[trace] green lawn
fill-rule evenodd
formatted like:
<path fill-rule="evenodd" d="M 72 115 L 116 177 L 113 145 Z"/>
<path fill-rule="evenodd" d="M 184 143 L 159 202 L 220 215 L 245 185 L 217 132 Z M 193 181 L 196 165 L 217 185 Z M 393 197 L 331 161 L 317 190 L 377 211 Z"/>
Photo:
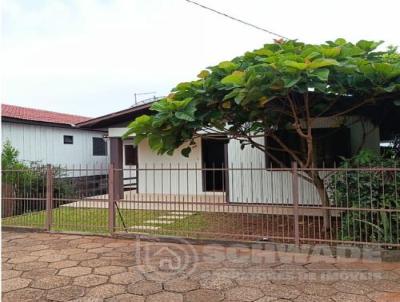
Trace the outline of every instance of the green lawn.
<path fill-rule="evenodd" d="M 163 220 L 159 217 L 169 214 L 165 211 L 131 210 L 120 209 L 120 212 L 116 211 L 116 227 L 117 231 L 125 231 L 124 224 L 128 229 L 133 226 L 146 225 L 157 226 L 160 228 L 151 232 L 155 233 L 172 235 L 173 233 L 203 231 L 207 225 L 205 217 L 201 213 L 196 213 L 188 217 L 178 220 L 171 224 L 166 224 L 158 223 L 157 220 Z M 53 210 L 53 219 L 52 230 L 59 231 L 68 231 L 97 233 L 108 233 L 108 209 L 101 209 L 60 207 Z M 21 215 L 3 218 L 1 223 L 5 226 L 19 226 L 44 228 L 46 211 L 38 211 Z M 151 220 L 157 221 L 150 223 L 145 222 Z"/>

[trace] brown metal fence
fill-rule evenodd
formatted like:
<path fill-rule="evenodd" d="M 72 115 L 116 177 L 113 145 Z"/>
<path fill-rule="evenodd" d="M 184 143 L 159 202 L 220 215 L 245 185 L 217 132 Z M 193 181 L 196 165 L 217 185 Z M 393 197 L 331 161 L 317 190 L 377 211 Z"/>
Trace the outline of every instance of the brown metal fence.
<path fill-rule="evenodd" d="M 32 227 L 50 230 L 101 233 L 141 233 L 159 236 L 175 236 L 189 238 L 284 242 L 300 244 L 337 243 L 363 244 L 400 247 L 400 169 L 396 167 L 299 169 L 295 164 L 287 169 L 235 166 L 223 168 L 205 168 L 185 165 L 145 166 L 132 169 L 116 169 L 112 166 L 96 168 L 57 168 L 49 166 L 31 170 L 2 170 L 2 225 L 7 226 Z"/>

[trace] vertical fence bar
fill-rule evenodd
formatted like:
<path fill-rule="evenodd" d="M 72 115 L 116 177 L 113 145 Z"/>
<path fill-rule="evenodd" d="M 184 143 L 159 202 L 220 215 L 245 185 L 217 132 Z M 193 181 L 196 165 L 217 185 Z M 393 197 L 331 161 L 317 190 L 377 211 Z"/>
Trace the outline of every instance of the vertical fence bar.
<path fill-rule="evenodd" d="M 53 171 L 51 165 L 48 164 L 46 168 L 46 218 L 45 227 L 47 231 L 51 231 L 52 222 L 52 218 L 53 198 L 53 176 L 54 178 Z"/>
<path fill-rule="evenodd" d="M 108 211 L 108 225 L 109 233 L 113 235 L 115 228 L 115 208 L 114 204 L 117 192 L 116 193 L 115 186 L 116 182 L 115 181 L 115 174 L 114 165 L 110 163 L 108 171 L 109 180 L 108 185 L 109 196 Z"/>
<path fill-rule="evenodd" d="M 298 173 L 298 169 L 297 162 L 292 162 L 292 188 L 293 204 L 294 224 L 294 236 L 295 244 L 298 245 L 300 244 L 299 225 L 299 192 Z"/>

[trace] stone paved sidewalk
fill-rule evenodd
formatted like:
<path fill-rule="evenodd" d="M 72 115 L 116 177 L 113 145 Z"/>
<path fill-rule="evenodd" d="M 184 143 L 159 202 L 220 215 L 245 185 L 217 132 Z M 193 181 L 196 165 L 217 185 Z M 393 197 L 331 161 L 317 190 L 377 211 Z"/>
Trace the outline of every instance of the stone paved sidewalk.
<path fill-rule="evenodd" d="M 276 302 L 289 301 L 304 302 L 331 301 L 400 301 L 400 263 L 360 262 L 353 259 L 335 259 L 323 256 L 310 257 L 304 254 L 279 253 L 259 250 L 251 250 L 243 247 L 227 248 L 216 245 L 208 246 L 149 242 L 101 237 L 59 234 L 8 232 L 2 232 L 2 301 L 115 301 L 150 302 L 163 301 L 168 302 L 183 301 L 187 302 L 240 301 Z"/>

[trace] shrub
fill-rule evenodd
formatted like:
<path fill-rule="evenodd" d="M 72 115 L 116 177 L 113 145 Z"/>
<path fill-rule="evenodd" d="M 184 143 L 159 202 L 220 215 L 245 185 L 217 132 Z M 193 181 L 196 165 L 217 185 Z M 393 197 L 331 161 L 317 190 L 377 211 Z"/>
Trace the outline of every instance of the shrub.
<path fill-rule="evenodd" d="M 400 231 L 400 213 L 388 210 L 400 210 L 400 172 L 393 169 L 383 169 L 390 168 L 400 167 L 400 161 L 390 154 L 384 156 L 378 155 L 370 151 L 363 150 L 356 156 L 350 159 L 345 159 L 340 168 L 349 168 L 349 170 L 343 170 L 336 173 L 332 177 L 328 187 L 329 192 L 334 204 L 339 207 L 345 207 L 354 208 L 355 210 L 342 211 L 340 215 L 341 223 L 340 234 L 341 240 L 347 240 L 368 242 L 399 243 Z M 357 209 L 369 209 L 367 210 L 356 210 Z"/>

